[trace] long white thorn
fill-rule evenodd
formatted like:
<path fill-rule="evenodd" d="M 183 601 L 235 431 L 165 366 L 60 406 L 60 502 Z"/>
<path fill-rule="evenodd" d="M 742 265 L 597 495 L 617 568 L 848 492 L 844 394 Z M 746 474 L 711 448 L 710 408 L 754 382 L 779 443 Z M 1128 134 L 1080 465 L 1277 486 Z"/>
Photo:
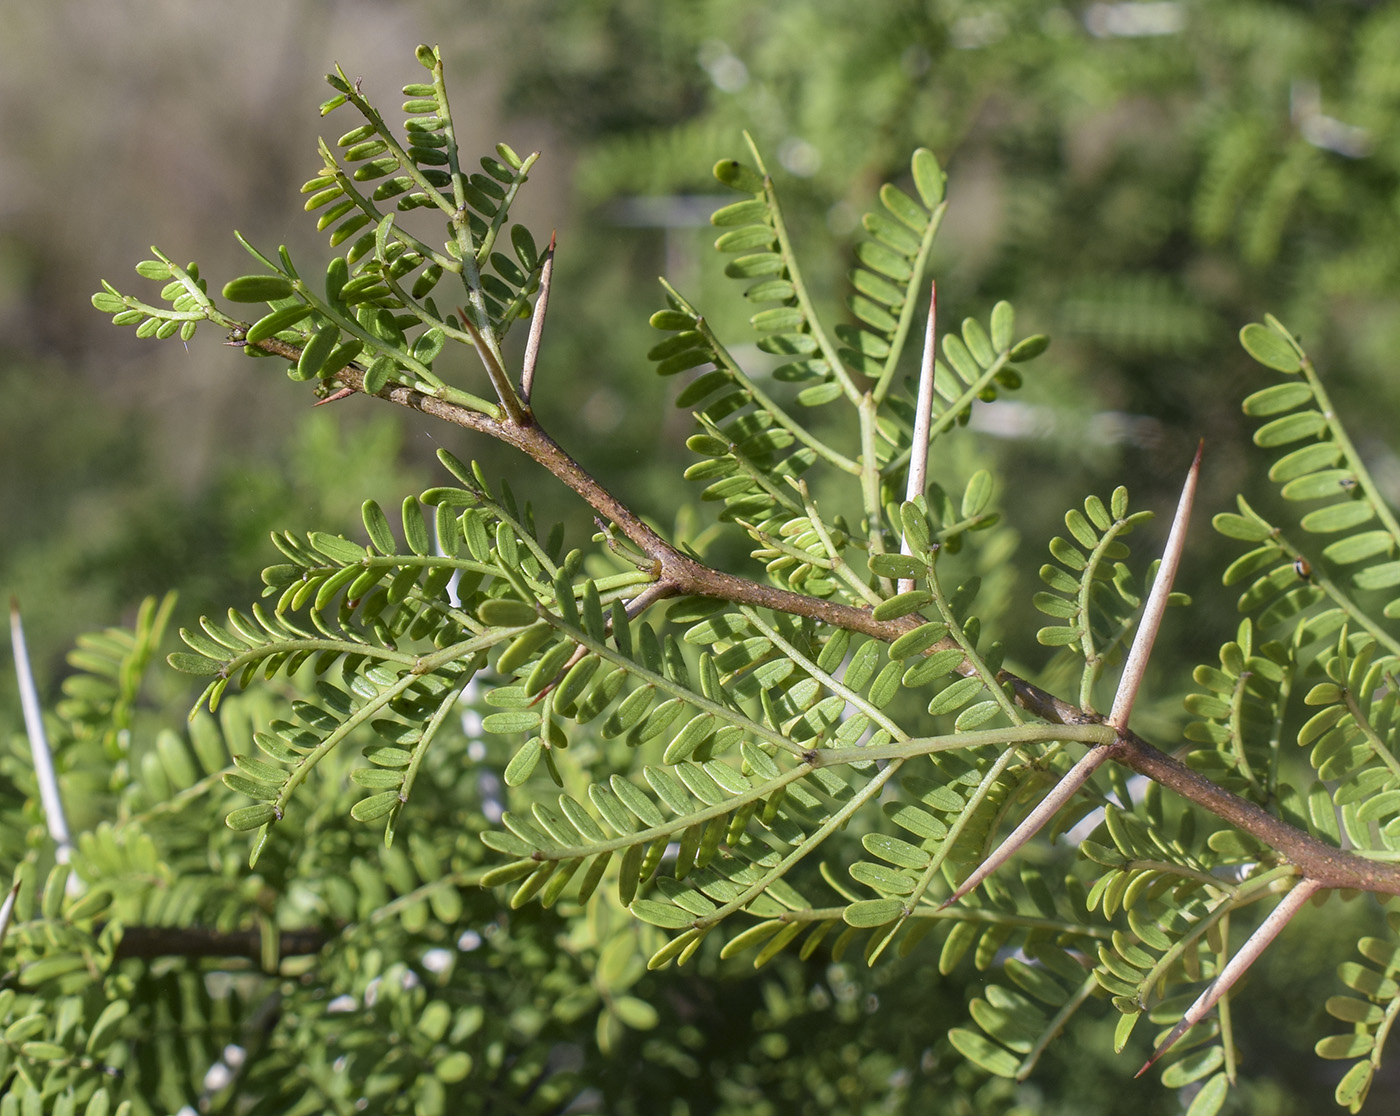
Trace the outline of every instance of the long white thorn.
<path fill-rule="evenodd" d="M 1150 658 L 1183 553 L 1197 486 L 1203 447 L 1203 442 L 1198 447 L 1182 491 L 1160 565 L 1122 674 L 1107 724 L 1121 730 L 1126 727 Z"/>
<path fill-rule="evenodd" d="M 39 698 L 32 671 L 17 601 L 12 596 L 10 615 L 12 643 L 18 688 L 41 800 L 49 834 L 56 847 L 56 860 L 67 864 L 72 846 L 52 758 L 43 723 Z"/>
<path fill-rule="evenodd" d="M 1296 885 L 1264 920 L 1239 950 L 1230 958 L 1217 977 L 1183 1015 L 1178 1023 L 1134 1076 L 1141 1076 L 1171 1048 L 1186 1032 L 1199 1023 L 1240 978 L 1302 907 L 1322 886 L 1318 881 L 1306 879 Z"/>
<path fill-rule="evenodd" d="M 1202 449 L 1199 445 L 1181 495 L 1160 566 L 1126 664 L 1107 724 L 1116 729 L 1125 729 L 1151 653 L 1182 556 L 1198 480 Z M 974 889 L 1025 845 L 1083 786 L 1108 756 L 1108 749 L 1099 745 L 1086 753 L 992 853 L 987 856 L 941 906 L 947 907 Z"/>
<path fill-rule="evenodd" d="M 910 502 L 923 495 L 926 484 L 936 360 L 936 313 L 937 309 L 936 282 L 931 282 L 930 303 L 920 373 L 914 432 L 911 447 L 905 499 Z M 914 579 L 900 579 L 897 585 L 898 593 L 914 589 Z M 901 554 L 911 554 L 907 537 L 901 545 Z"/>

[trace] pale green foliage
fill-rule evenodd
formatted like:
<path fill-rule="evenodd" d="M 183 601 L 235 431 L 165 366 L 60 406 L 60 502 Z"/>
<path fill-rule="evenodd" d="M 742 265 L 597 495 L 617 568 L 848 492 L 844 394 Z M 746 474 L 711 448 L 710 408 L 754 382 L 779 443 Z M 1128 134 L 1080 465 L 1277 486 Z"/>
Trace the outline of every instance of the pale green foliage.
<path fill-rule="evenodd" d="M 592 1014 L 598 1052 L 658 1025 L 662 1006 L 633 992 L 646 973 L 741 956 L 758 969 L 793 956 L 876 959 L 936 948 L 943 975 L 968 962 L 989 975 L 947 1043 L 986 1074 L 1023 1081 L 1078 1014 L 1118 1010 L 1117 1049 L 1144 1018 L 1165 1033 L 1235 949 L 1231 934 L 1293 871 L 1251 836 L 1107 765 L 1053 821 L 1055 834 L 1103 812 L 1073 856 L 1045 844 L 951 907 L 942 902 L 1068 768 L 1079 745 L 1104 742 L 1093 712 L 1106 669 L 1134 630 L 1154 570 L 1125 541 L 1143 519 L 1122 489 L 1069 510 L 1034 605 L 1057 620 L 1038 640 L 1078 656 L 1080 722 L 1048 724 L 1018 702 L 1001 633 L 977 611 L 985 567 L 1006 558 L 985 470 L 906 493 L 916 415 L 904 352 L 923 305 L 923 269 L 944 211 L 942 169 L 924 148 L 866 218 L 848 304 L 858 323 L 828 326 L 812 304 L 767 169 L 754 149 L 714 173 L 745 197 L 714 214 L 726 274 L 743 282 L 759 357 L 739 357 L 673 287 L 651 324 L 668 335 L 649 352 L 659 375 L 689 375 L 677 401 L 695 415 L 693 478 L 762 583 L 800 598 L 662 594 L 663 562 L 612 523 L 575 550 L 510 489 L 442 451 L 452 482 L 406 498 L 395 517 L 367 501 L 363 543 L 320 531 L 274 535 L 285 561 L 264 571 L 265 603 L 184 629 L 174 667 L 211 678 L 188 734 L 132 739 L 139 683 L 172 606 L 147 606 L 134 635 L 110 633 L 81 650 L 56 752 L 103 766 L 104 821 L 81 833 L 69 872 L 30 850 L 7 943 L 20 957 L 16 987 L 0 990 L 1 1066 L 14 1073 L 0 1112 L 45 1112 L 155 1111 L 194 1102 L 257 1113 L 347 1110 L 364 1096 L 376 1111 L 452 1112 L 466 1087 L 479 1107 L 561 1112 L 579 1098 L 580 1080 L 550 1064 L 551 1028 Z M 365 121 L 340 138 L 305 191 L 338 254 L 317 286 L 303 281 L 285 250 L 223 288 L 225 301 L 267 305 L 251 323 L 216 305 L 198 271 L 160 255 L 137 270 L 164 285 L 159 306 L 107 288 L 93 302 L 145 335 L 189 337 L 204 319 L 328 389 L 352 369 L 371 395 L 405 387 L 502 428 L 528 429 L 501 344 L 544 280 L 547 257 L 508 211 L 534 160 L 500 148 L 477 175 L 461 169 L 437 53 L 419 48 L 432 84 L 405 86 L 406 146 L 342 73 L 323 112 L 349 103 Z M 1365 593 L 1400 584 L 1400 535 L 1297 342 L 1273 320 L 1243 331 L 1247 350 L 1288 380 L 1249 397 L 1260 447 L 1306 442 L 1273 466 L 1287 499 L 1324 501 L 1299 520 L 1304 533 L 1339 536 L 1317 554 L 1298 549 L 1245 503 L 1216 526 L 1256 547 L 1227 571 L 1247 616 L 1189 700 L 1194 768 L 1328 840 L 1390 855 L 1400 840 L 1392 609 L 1363 607 L 1328 571 Z M 1016 389 L 1045 337 L 1016 338 L 1014 310 L 1004 301 L 942 333 L 942 357 L 929 353 L 934 446 L 954 437 L 973 409 Z M 1399 993 L 1393 944 L 1366 937 L 1341 975 L 1358 997 L 1334 997 L 1327 1010 L 1357 1030 L 1318 1045 L 1323 1057 L 1358 1058 L 1337 1095 L 1353 1108 L 1366 1091 Z M 243 973 L 130 965 L 117 959 L 140 927 L 253 929 Z M 1237 1074 L 1229 1007 L 1192 1029 L 1164 1063 L 1167 1087 L 1195 1085 L 1192 1116 L 1217 1112 Z M 557 1001 L 547 1014 L 496 1016 L 477 1001 L 505 1000 L 513 962 Z M 471 968 L 462 939 L 512 910 L 503 968 Z M 477 350 L 493 392 L 450 384 L 434 364 L 451 343 Z M 405 231 L 380 201 L 445 220 L 442 249 Z M 1310 746 L 1317 779 L 1304 791 L 1280 779 L 1290 740 Z M 205 1074 L 235 1038 L 248 1056 L 222 1085 Z M 503 814 L 475 777 L 489 755 L 506 784 Z M 837 604 L 887 628 L 888 641 L 830 619 Z M 319 934 L 315 961 L 279 955 L 293 933 Z M 1299 728 L 1296 694 L 1317 711 Z M 439 310 L 445 284 L 464 309 Z M 514 258 L 494 249 L 508 227 Z"/>

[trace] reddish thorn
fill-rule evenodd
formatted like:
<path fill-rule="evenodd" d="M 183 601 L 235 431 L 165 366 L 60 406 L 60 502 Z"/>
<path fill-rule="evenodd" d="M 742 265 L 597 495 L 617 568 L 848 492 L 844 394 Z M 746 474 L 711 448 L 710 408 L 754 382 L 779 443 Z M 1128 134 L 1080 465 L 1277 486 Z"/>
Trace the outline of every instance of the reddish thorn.
<path fill-rule="evenodd" d="M 355 389 L 350 387 L 342 387 L 336 391 L 317 401 L 313 406 L 319 406 L 345 398 L 355 393 Z"/>

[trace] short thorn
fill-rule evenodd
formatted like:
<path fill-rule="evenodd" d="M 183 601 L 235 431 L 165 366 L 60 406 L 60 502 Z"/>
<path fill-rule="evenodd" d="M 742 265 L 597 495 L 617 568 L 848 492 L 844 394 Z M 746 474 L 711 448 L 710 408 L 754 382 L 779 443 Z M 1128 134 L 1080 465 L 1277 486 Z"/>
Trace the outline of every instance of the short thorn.
<path fill-rule="evenodd" d="M 552 231 L 551 238 L 540 273 L 539 288 L 523 359 L 521 382 L 521 398 L 527 406 L 530 402 L 543 327 L 550 294 L 556 239 L 556 233 Z"/>
<path fill-rule="evenodd" d="M 334 402 L 338 400 L 346 398 L 355 393 L 355 389 L 350 387 L 343 387 L 319 400 L 312 406 L 319 406 Z"/>

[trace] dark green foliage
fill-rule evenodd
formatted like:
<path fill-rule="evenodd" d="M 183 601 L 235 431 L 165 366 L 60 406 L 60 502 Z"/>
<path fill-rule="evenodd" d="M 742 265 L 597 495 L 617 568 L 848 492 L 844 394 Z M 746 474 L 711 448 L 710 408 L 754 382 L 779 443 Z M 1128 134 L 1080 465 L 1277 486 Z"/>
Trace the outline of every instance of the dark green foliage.
<path fill-rule="evenodd" d="M 900 375 L 943 205 L 943 170 L 924 147 L 866 217 L 847 306 L 858 324 L 827 325 L 797 264 L 775 185 L 755 147 L 714 174 L 745 197 L 714 214 L 727 275 L 742 280 L 759 358 L 736 358 L 697 307 L 669 285 L 650 358 L 695 415 L 691 468 L 720 526 L 751 548 L 745 591 L 713 570 L 683 591 L 673 550 L 533 437 L 528 388 L 517 389 L 501 344 L 514 321 L 538 313 L 547 256 L 507 214 L 534 161 L 505 149 L 463 171 L 436 51 L 418 50 L 432 82 L 405 86 L 403 140 L 340 70 L 322 114 L 351 104 L 365 122 L 321 149 L 325 167 L 303 190 L 338 255 L 311 285 L 283 250 L 222 290 L 228 302 L 266 305 L 247 322 L 216 306 L 198 272 L 159 255 L 136 270 L 165 287 L 156 306 L 106 288 L 93 303 L 145 336 L 186 336 L 208 319 L 253 353 L 287 361 L 291 378 L 423 400 L 529 450 L 594 505 L 599 533 L 574 550 L 503 482 L 440 451 L 450 482 L 360 512 L 366 544 L 328 531 L 278 532 L 261 603 L 183 628 L 170 665 L 210 680 L 186 734 L 136 719 L 143 679 L 174 603 L 147 604 L 134 630 L 87 638 L 76 654 L 53 745 L 68 790 L 90 780 L 98 822 L 82 827 L 67 867 L 17 828 L 0 833 L 18 868 L 11 981 L 0 992 L 6 1112 L 319 1111 L 651 1111 L 685 1077 L 715 1111 L 749 1111 L 763 1089 L 831 1111 L 931 1102 L 1002 1113 L 1065 1029 L 1110 1019 L 1114 1050 L 1160 1039 L 1229 960 L 1259 901 L 1289 887 L 1295 868 L 1252 833 L 1105 766 L 1055 817 L 1051 833 L 1081 826 L 1076 851 L 1043 843 L 951 906 L 946 898 L 1071 767 L 1078 747 L 1117 740 L 1093 712 L 1105 671 L 1139 622 L 1155 573 L 1124 541 L 1148 513 L 1130 513 L 1125 488 L 1070 509 L 1033 603 L 1058 621 L 1038 641 L 1081 653 L 1077 717 L 1046 718 L 1006 663 L 1008 639 L 1029 659 L 1037 645 L 1003 626 L 983 582 L 1002 559 L 989 471 L 939 469 L 944 483 L 906 484 L 929 447 L 916 439 L 918 386 Z M 1272 470 L 1285 499 L 1321 502 L 1298 519 L 1304 533 L 1340 536 L 1317 554 L 1296 548 L 1246 503 L 1215 521 L 1222 534 L 1255 546 L 1224 575 L 1245 588 L 1237 637 L 1196 674 L 1189 765 L 1323 841 L 1392 856 L 1400 811 L 1390 603 L 1399 532 L 1297 340 L 1272 319 L 1241 334 L 1247 352 L 1288 380 L 1248 397 L 1261 448 L 1290 447 Z M 1011 304 L 997 300 L 926 353 L 930 440 L 950 452 L 972 412 L 1020 386 L 1047 338 L 1017 337 Z M 853 1002 L 851 967 L 883 961 L 931 981 L 968 980 L 965 1014 L 940 1003 L 920 1053 L 899 1033 L 801 1076 L 785 1056 L 794 1040 L 825 1050 L 828 1001 Z M 1322 1057 L 1356 1059 L 1336 1095 L 1354 1111 L 1371 1083 L 1397 996 L 1391 939 L 1365 936 L 1326 1009 L 1356 1032 L 1321 1040 Z M 1226 1008 L 1186 1032 L 1159 1075 L 1200 1116 L 1220 1110 L 1238 1079 L 1235 1019 Z M 744 1059 L 730 1056 L 702 1031 L 722 996 L 768 1029 Z M 476 350 L 491 391 L 461 386 L 433 363 L 452 344 Z M 447 222 L 440 250 L 400 228 L 395 214 L 423 207 Z M 1290 740 L 1307 747 L 1316 776 L 1304 792 L 1279 777 Z M 4 771 L 33 800 L 33 773 L 8 756 Z M 766 974 L 732 985 L 736 965 Z"/>

